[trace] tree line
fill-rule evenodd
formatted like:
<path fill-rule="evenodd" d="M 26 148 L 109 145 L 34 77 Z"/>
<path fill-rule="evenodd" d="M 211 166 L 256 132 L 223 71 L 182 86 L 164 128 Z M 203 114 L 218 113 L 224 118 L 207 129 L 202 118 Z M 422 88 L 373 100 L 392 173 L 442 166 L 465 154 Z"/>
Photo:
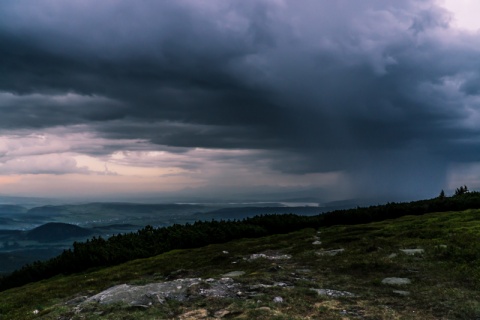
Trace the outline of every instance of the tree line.
<path fill-rule="evenodd" d="M 286 233 L 306 228 L 316 228 L 342 224 L 347 225 L 360 224 L 396 218 L 407 215 L 419 215 L 432 212 L 457 211 L 476 208 L 480 208 L 480 192 L 467 192 L 466 186 L 464 191 L 451 197 L 446 197 L 443 192 L 437 197 L 432 199 L 409 202 L 397 203 L 393 202 L 381 205 L 333 211 L 313 216 L 301 216 L 293 214 L 286 214 L 278 215 L 274 214 L 258 216 L 241 220 L 199 221 L 182 225 L 176 224 L 167 227 L 155 228 L 151 226 L 147 226 L 136 232 L 116 235 L 109 238 L 95 237 L 84 242 L 75 242 L 71 249 L 64 250 L 62 254 L 49 260 L 36 262 L 29 264 L 0 279 L 0 290 L 4 290 L 62 274 L 66 275 L 85 271 L 89 269 L 116 265 L 131 260 L 150 257 L 175 249 L 181 249 L 201 247 L 209 244 L 222 243 L 241 238 L 253 238 L 282 233 Z"/>

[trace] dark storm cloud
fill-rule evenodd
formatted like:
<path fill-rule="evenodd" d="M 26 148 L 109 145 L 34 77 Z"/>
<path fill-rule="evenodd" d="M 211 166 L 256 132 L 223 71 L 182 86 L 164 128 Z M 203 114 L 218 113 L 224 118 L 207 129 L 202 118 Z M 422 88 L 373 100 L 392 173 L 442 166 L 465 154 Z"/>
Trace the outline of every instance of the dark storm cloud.
<path fill-rule="evenodd" d="M 36 10 L 47 15 L 46 22 L 40 19 L 35 11 L 16 24 L 4 9 L 5 18 L 14 26 L 3 31 L 0 36 L 3 44 L 0 52 L 2 77 L 0 83 L 2 90 L 22 95 L 35 93 L 50 94 L 73 93 L 81 95 L 97 95 L 107 97 L 127 106 L 124 110 L 97 102 L 96 110 L 81 105 L 41 107 L 37 109 L 35 120 L 27 121 L 17 111 L 8 121 L 9 126 L 32 127 L 50 126 L 57 123 L 56 113 L 60 115 L 59 122 L 65 124 L 112 120 L 127 117 L 134 122 L 174 121 L 184 123 L 222 125 L 256 125 L 263 124 L 277 117 L 261 91 L 250 87 L 229 70 L 231 63 L 271 43 L 271 39 L 261 19 L 266 18 L 260 7 L 253 13 L 258 18 L 249 19 L 241 31 L 229 31 L 214 25 L 217 21 L 209 21 L 209 17 L 196 16 L 187 8 L 178 8 L 174 5 L 160 5 L 150 2 L 144 2 L 145 8 L 137 10 L 126 2 L 118 4 L 118 24 L 111 20 L 112 26 L 102 20 L 116 18 L 104 7 L 92 18 L 72 16 L 69 7 L 58 10 L 71 16 L 50 16 L 41 7 Z M 140 21 L 143 14 L 147 15 L 148 21 Z M 4 106 L 5 111 L 17 106 Z M 134 17 L 128 14 L 133 8 Z M 36 28 L 44 32 L 37 34 Z M 134 24 L 132 31 L 127 27 Z"/>
<path fill-rule="evenodd" d="M 82 124 L 108 139 L 142 139 L 162 147 L 244 148 L 270 150 L 271 166 L 277 170 L 296 174 L 343 169 L 362 183 L 370 179 L 375 183 L 390 175 L 393 181 L 407 181 L 397 185 L 399 189 L 408 188 L 417 179 L 431 180 L 430 186 L 442 185 L 447 164 L 453 161 L 473 161 L 478 159 L 478 127 L 468 121 L 479 112 L 478 102 L 480 63 L 475 45 L 480 42 L 477 36 L 449 29 L 450 14 L 430 1 L 179 1 L 172 2 L 142 1 L 73 1 L 67 2 L 50 0 L 42 2 L 8 1 L 0 3 L 0 129 L 42 128 Z"/>

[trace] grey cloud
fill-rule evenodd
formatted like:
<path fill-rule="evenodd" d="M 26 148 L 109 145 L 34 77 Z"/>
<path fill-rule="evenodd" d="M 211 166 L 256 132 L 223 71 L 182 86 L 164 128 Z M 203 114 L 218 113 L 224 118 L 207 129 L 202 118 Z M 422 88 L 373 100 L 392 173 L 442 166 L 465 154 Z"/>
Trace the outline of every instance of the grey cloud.
<path fill-rule="evenodd" d="M 417 34 L 431 28 L 439 27 L 444 28 L 448 28 L 452 17 L 450 13 L 444 9 L 436 7 L 431 7 L 427 10 L 420 11 L 413 21 L 411 28 Z"/>
<path fill-rule="evenodd" d="M 0 161 L 0 173 L 5 174 L 52 174 L 59 175 L 69 173 L 80 173 L 87 174 L 91 172 L 87 168 L 79 167 L 74 159 L 70 157 L 62 155 L 47 155 L 43 156 L 33 156 L 21 157 L 4 161 Z"/>

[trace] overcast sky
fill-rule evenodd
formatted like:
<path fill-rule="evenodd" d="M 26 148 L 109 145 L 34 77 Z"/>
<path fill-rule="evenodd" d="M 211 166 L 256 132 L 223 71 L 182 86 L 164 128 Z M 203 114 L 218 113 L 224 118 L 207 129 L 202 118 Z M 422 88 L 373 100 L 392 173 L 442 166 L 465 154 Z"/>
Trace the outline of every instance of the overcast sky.
<path fill-rule="evenodd" d="M 0 194 L 57 197 L 116 197 L 126 200 L 141 194 L 194 194 L 218 197 L 255 193 L 298 191 L 316 195 L 325 201 L 353 198 L 391 196 L 416 199 L 438 195 L 441 189 L 448 191 L 466 183 L 471 189 L 480 188 L 480 62 L 479 1 L 387 0 L 230 0 L 129 1 L 125 0 L 5 0 L 0 2 Z"/>

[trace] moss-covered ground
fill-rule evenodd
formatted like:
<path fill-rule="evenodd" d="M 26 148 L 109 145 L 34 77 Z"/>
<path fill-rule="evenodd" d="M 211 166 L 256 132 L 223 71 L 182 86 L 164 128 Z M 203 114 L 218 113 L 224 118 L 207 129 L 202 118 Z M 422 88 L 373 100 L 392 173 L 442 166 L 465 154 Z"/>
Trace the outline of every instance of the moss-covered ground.
<path fill-rule="evenodd" d="M 0 320 L 31 319 L 242 319 L 480 319 L 480 210 L 468 210 L 461 212 L 433 213 L 420 216 L 407 216 L 394 220 L 354 226 L 335 226 L 318 230 L 307 229 L 292 233 L 254 239 L 245 239 L 188 250 L 176 250 L 151 258 L 132 261 L 121 265 L 68 276 L 61 276 L 5 291 L 0 293 Z M 138 308 L 120 304 L 103 306 L 93 304 L 78 308 L 75 303 L 65 303 L 80 296 L 90 296 L 115 285 L 125 283 L 138 285 L 181 277 L 219 278 L 225 273 L 239 270 L 246 273 L 234 280 L 245 285 L 283 283 L 289 286 L 263 288 L 255 297 L 246 294 L 235 298 L 216 298 L 194 299 L 181 302 L 169 300 L 164 304 L 147 308 Z M 244 259 L 255 253 L 288 254 L 293 258 L 286 260 Z M 321 296 L 310 288 L 345 291 L 355 294 L 355 297 Z M 384 285 L 381 281 L 387 277 L 409 278 L 412 284 L 401 286 Z M 320 250 L 345 249 L 335 256 L 317 254 Z M 423 249 L 424 253 L 407 255 L 399 249 Z M 283 297 L 283 303 L 274 303 L 274 297 Z M 408 292 L 408 296 L 397 293 L 393 290 Z M 318 239 L 322 244 L 311 244 Z"/>

